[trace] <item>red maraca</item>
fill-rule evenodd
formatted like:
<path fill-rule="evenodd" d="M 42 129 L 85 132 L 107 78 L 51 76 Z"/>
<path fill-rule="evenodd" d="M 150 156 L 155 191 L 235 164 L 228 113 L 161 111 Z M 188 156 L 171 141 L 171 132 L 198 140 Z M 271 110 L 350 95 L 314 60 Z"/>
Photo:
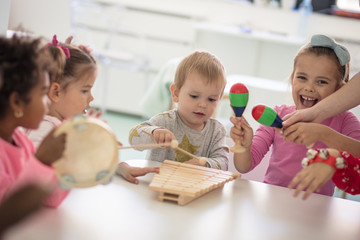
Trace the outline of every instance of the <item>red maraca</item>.
<path fill-rule="evenodd" d="M 283 121 L 275 111 L 271 108 L 267 106 L 263 105 L 257 105 L 253 107 L 252 111 L 252 115 L 256 121 L 266 126 L 276 127 L 278 128 L 282 128 L 282 123 Z"/>
<path fill-rule="evenodd" d="M 277 113 L 271 108 L 267 106 L 263 105 L 257 105 L 253 107 L 252 111 L 252 115 L 256 121 L 257 121 L 261 124 L 272 127 L 282 128 L 282 123 L 283 121 Z M 314 144 L 315 143 L 312 143 L 305 146 L 308 148 L 312 148 Z"/>
<path fill-rule="evenodd" d="M 229 97 L 231 106 L 234 112 L 236 117 L 238 118 L 242 117 L 242 115 L 245 109 L 248 102 L 249 94 L 247 87 L 244 84 L 240 83 L 236 83 L 230 88 L 230 92 Z M 230 150 L 234 152 L 242 152 L 246 149 L 241 145 L 240 141 L 235 141 L 235 144 Z"/>

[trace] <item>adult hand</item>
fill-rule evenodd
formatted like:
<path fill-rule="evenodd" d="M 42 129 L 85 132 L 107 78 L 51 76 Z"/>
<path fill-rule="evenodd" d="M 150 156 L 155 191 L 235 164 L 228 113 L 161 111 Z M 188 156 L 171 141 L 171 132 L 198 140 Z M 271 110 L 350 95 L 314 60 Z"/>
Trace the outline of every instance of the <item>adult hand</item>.
<path fill-rule="evenodd" d="M 296 110 L 296 111 L 287 115 L 283 117 L 284 122 L 282 124 L 285 128 L 294 124 L 298 122 L 320 122 L 323 120 L 316 110 L 317 109 L 312 108 L 308 108 L 306 109 Z"/>

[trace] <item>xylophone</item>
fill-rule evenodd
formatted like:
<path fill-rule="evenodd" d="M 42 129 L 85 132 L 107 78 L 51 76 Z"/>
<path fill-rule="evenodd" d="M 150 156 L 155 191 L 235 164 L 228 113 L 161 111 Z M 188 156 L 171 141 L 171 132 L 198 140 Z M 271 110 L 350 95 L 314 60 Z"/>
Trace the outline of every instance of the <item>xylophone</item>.
<path fill-rule="evenodd" d="M 160 167 L 160 173 L 155 175 L 149 186 L 149 189 L 160 192 L 158 198 L 162 201 L 166 200 L 175 202 L 179 205 L 184 205 L 208 192 L 224 185 L 225 183 L 240 177 L 241 175 L 239 174 L 221 170 L 198 166 L 169 160 L 165 160 Z"/>

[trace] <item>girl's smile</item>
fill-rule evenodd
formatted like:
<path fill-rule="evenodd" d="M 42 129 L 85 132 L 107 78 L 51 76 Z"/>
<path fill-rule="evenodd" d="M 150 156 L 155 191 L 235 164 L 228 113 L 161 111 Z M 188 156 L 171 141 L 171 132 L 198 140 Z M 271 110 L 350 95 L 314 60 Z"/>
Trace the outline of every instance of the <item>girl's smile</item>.
<path fill-rule="evenodd" d="M 306 107 L 311 107 L 317 103 L 318 101 L 318 99 L 316 98 L 309 97 L 302 95 L 300 95 L 300 100 L 302 104 Z"/>
<path fill-rule="evenodd" d="M 332 59 L 327 56 L 318 56 L 314 54 L 304 54 L 299 56 L 295 66 L 291 81 L 292 83 L 292 93 L 293 99 L 297 109 L 301 109 L 308 108 L 313 106 L 326 97 L 331 94 L 339 88 L 340 84 L 338 79 L 336 63 Z"/>

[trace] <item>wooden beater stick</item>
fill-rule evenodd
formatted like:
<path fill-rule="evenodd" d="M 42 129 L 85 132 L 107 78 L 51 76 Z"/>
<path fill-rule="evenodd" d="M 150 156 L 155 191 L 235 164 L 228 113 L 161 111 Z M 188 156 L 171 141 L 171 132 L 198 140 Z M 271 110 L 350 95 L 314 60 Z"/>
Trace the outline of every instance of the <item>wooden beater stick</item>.
<path fill-rule="evenodd" d="M 141 145 L 125 146 L 126 147 L 122 146 L 118 146 L 118 149 L 123 149 L 140 148 L 153 148 L 168 147 L 172 145 L 169 143 L 163 143 L 161 144 L 145 144 Z"/>
<path fill-rule="evenodd" d="M 172 140 L 170 146 L 172 148 L 175 150 L 179 151 L 185 154 L 186 154 L 191 157 L 194 158 L 198 159 L 201 165 L 204 166 L 206 165 L 206 159 L 204 158 L 199 157 L 192 154 L 179 147 L 178 146 L 178 141 L 174 140 Z"/>
<path fill-rule="evenodd" d="M 125 147 L 119 146 L 118 149 L 140 148 L 156 148 L 165 147 L 169 147 L 169 146 L 175 150 L 182 152 L 182 153 L 186 154 L 192 158 L 194 158 L 198 159 L 200 164 L 203 166 L 205 166 L 207 161 L 206 160 L 205 158 L 199 157 L 196 156 L 188 152 L 183 149 L 178 147 L 178 141 L 176 140 L 172 140 L 171 143 L 153 144 L 148 144 L 132 146 Z M 152 134 L 144 130 L 142 130 L 142 132 L 152 137 Z"/>

